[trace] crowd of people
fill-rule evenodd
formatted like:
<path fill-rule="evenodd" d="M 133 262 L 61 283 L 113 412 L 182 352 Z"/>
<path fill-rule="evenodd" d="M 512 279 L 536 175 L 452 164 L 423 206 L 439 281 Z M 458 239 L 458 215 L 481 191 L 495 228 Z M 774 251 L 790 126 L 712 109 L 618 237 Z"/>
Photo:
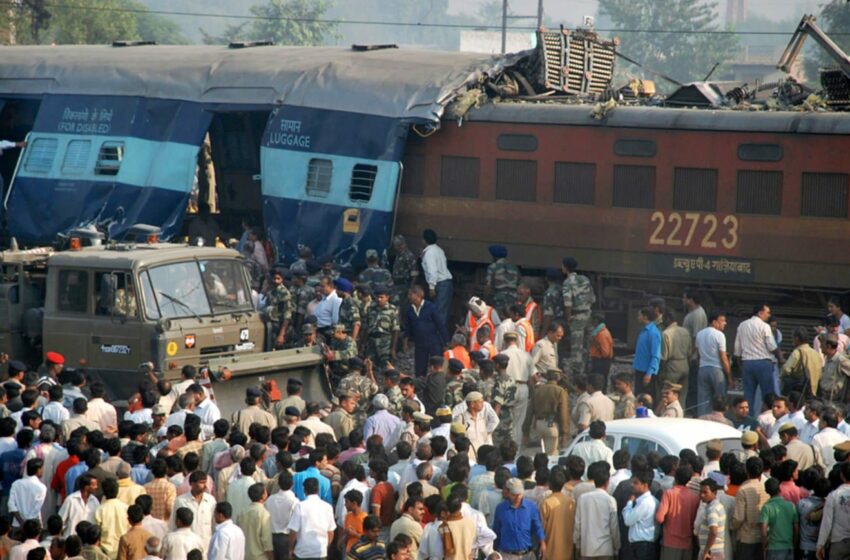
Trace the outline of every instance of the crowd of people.
<path fill-rule="evenodd" d="M 726 315 L 702 309 L 697 293 L 685 293 L 682 325 L 664 300 L 651 299 L 638 315 L 641 326 L 630 371 L 612 370 L 614 343 L 603 316 L 594 312 L 595 291 L 573 257 L 546 271 L 547 288 L 537 302 L 502 246 L 494 246 L 482 293 L 469 299 L 461 322 L 449 327 L 452 276 L 435 232 L 427 230 L 420 260 L 396 237 L 392 269 L 383 268 L 378 251 L 366 252 L 368 266 L 357 275 L 303 252 L 287 270 L 259 266 L 258 302 L 270 322 L 270 346 L 320 346 L 336 393 L 333 403 L 306 400 L 300 380 L 290 377 L 282 390 L 271 380 L 247 389 L 243 409 L 220 411 L 208 370 L 185 366 L 178 381 L 164 380 L 152 370 L 125 412 L 107 400 L 104 385 L 64 366 L 64 356 L 49 351 L 37 372 L 2 355 L 9 377 L 0 390 L 0 559 L 172 560 L 185 559 L 511 560 L 593 558 L 628 560 L 720 560 L 763 556 L 772 560 L 846 558 L 850 553 L 850 427 L 844 417 L 850 362 L 846 356 L 850 320 L 833 300 L 821 333 L 795 330 L 791 355 L 784 359 L 768 305 L 761 305 L 738 328 L 731 357 L 726 350 Z M 608 447 L 607 428 L 614 419 L 697 416 L 738 429 L 741 445 L 716 440 L 672 455 Z M 744 397 L 729 395 L 735 362 L 743 379 Z M 574 435 L 588 431 L 568 456 L 560 456 Z M 414 358 L 408 369 L 399 365 L 412 342 Z"/>

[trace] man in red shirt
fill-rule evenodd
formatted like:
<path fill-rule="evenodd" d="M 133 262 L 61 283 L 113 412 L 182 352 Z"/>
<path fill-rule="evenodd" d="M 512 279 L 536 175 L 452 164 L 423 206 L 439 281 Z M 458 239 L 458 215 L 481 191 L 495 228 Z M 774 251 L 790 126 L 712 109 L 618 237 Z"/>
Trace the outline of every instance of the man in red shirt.
<path fill-rule="evenodd" d="M 600 313 L 593 313 L 591 317 L 591 322 L 590 347 L 589 352 L 591 360 L 591 373 L 597 373 L 605 375 L 607 379 L 614 356 L 613 338 L 604 321 L 604 316 Z"/>
<path fill-rule="evenodd" d="M 663 494 L 660 505 L 656 513 L 656 522 L 663 527 L 663 535 L 660 560 L 691 560 L 693 556 L 692 544 L 693 540 L 693 527 L 700 501 L 699 496 L 685 486 L 694 474 L 691 465 L 684 464 L 675 471 L 675 485 Z"/>
<path fill-rule="evenodd" d="M 65 486 L 65 476 L 68 470 L 80 462 L 79 456 L 86 447 L 81 440 L 71 438 L 67 443 L 67 450 L 69 454 L 68 458 L 58 464 L 53 478 L 51 482 L 51 488 L 59 494 L 61 498 L 60 502 L 64 502 L 68 492 Z"/>

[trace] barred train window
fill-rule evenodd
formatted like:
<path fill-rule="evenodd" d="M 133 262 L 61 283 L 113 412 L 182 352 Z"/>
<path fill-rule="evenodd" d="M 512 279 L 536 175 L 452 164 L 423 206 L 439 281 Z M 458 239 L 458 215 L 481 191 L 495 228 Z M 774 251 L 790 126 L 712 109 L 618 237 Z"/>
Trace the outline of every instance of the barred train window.
<path fill-rule="evenodd" d="M 371 198 L 378 170 L 377 166 L 365 164 L 356 164 L 353 169 L 349 193 L 350 200 L 354 202 L 368 202 Z"/>
<path fill-rule="evenodd" d="M 314 158 L 309 161 L 308 167 L 307 180 L 305 189 L 307 195 L 315 197 L 324 198 L 328 196 L 330 192 L 333 164 L 331 160 Z"/>

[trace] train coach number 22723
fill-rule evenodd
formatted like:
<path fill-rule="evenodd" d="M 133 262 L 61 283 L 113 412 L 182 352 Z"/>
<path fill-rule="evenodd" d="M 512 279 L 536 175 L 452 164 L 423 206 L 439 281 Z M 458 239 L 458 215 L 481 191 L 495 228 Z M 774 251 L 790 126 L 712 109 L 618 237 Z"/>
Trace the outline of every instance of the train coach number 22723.
<path fill-rule="evenodd" d="M 696 252 L 715 253 L 726 253 L 733 252 L 737 249 L 739 241 L 739 222 L 737 217 L 731 214 L 723 216 L 714 214 L 693 212 L 672 212 L 668 213 L 656 211 L 651 214 L 650 220 L 649 243 L 650 248 L 665 249 L 681 248 Z"/>

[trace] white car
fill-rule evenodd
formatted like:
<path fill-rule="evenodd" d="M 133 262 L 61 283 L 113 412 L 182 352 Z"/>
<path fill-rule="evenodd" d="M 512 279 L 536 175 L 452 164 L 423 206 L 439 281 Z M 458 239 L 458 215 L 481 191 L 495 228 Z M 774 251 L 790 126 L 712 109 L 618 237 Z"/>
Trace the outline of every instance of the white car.
<path fill-rule="evenodd" d="M 723 445 L 723 452 L 741 450 L 741 432 L 733 427 L 716 422 L 685 418 L 635 418 L 606 422 L 605 444 L 614 451 L 627 448 L 631 455 L 657 452 L 663 455 L 678 455 L 682 449 L 690 449 L 696 451 L 700 456 L 705 457 L 706 444 L 712 440 L 720 440 Z M 565 451 L 561 453 L 562 457 L 569 456 L 577 444 L 589 438 L 588 430 L 584 430 L 575 437 Z"/>

